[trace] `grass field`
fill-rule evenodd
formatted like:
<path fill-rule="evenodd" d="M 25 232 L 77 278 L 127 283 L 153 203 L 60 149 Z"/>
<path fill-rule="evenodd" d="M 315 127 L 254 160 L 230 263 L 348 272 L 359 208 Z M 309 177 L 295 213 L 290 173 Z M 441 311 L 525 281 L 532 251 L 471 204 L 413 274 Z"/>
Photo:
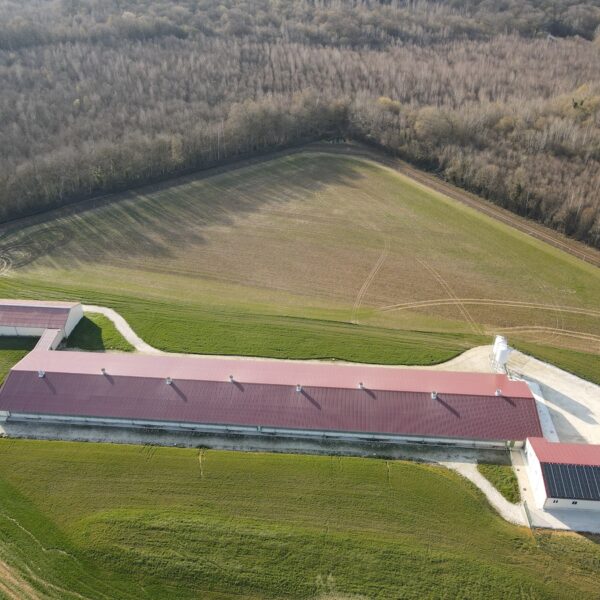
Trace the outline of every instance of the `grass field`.
<path fill-rule="evenodd" d="M 51 598 L 201 598 L 206 599 L 261 598 L 471 598 L 594 598 L 600 573 L 600 546 L 597 539 L 571 534 L 535 533 L 510 525 L 495 514 L 477 488 L 445 468 L 400 461 L 225 452 L 200 450 L 11 440 L 0 440 L 0 568 L 8 585 L 27 585 Z"/>
<path fill-rule="evenodd" d="M 103 315 L 95 313 L 86 313 L 66 341 L 66 346 L 70 348 L 76 348 L 89 351 L 103 351 L 107 350 L 128 352 L 134 349 L 132 345 L 128 343 L 118 331 L 110 320 Z"/>
<path fill-rule="evenodd" d="M 22 358 L 34 347 L 37 342 L 37 338 L 0 336 L 0 384 L 2 384 L 13 365 L 17 363 Z"/>
<path fill-rule="evenodd" d="M 472 346 L 490 341 L 493 333 L 506 333 L 510 339 L 540 350 L 572 349 L 583 353 L 580 361 L 571 361 L 570 368 L 585 375 L 600 355 L 600 270 L 370 161 L 307 151 L 204 178 L 197 177 L 122 196 L 114 202 L 7 232 L 0 247 L 0 257 L 6 268 L 0 283 L 1 296 L 73 299 L 107 305 L 119 311 L 151 346 L 173 351 L 303 358 L 332 358 L 385 363 L 428 364 L 444 361 Z M 554 354 L 560 365 L 564 356 Z"/>
<path fill-rule="evenodd" d="M 518 480 L 512 466 L 508 465 L 503 465 L 483 463 L 479 463 L 477 467 L 480 473 L 490 481 L 501 493 L 509 502 L 516 503 L 520 501 L 520 493 Z"/>

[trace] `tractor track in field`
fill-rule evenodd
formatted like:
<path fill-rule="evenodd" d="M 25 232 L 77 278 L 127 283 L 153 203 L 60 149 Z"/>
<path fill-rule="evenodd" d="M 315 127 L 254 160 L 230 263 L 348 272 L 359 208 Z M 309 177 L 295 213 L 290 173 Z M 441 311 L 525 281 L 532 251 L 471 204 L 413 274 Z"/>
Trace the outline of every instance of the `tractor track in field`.
<path fill-rule="evenodd" d="M 515 308 L 519 308 L 554 311 L 558 310 L 561 312 L 594 317 L 600 317 L 600 310 L 588 309 L 530 302 L 506 300 L 498 300 L 482 298 L 446 298 L 439 299 L 416 301 L 384 306 L 377 309 L 380 312 L 386 312 L 426 308 L 447 305 L 452 305 L 460 303 L 464 305 L 478 305 Z"/>
<path fill-rule="evenodd" d="M 14 600 L 42 600 L 42 596 L 21 576 L 19 572 L 4 561 L 0 559 L 0 591 L 4 597 Z"/>
<path fill-rule="evenodd" d="M 573 307 L 567 307 L 554 304 L 547 304 L 519 301 L 510 301 L 487 299 L 465 298 L 449 298 L 447 299 L 429 300 L 410 302 L 382 307 L 377 310 L 381 312 L 386 312 L 443 306 L 450 306 L 457 305 L 461 306 L 470 305 L 475 305 L 497 307 L 520 308 L 549 311 L 556 312 L 556 327 L 542 326 L 511 326 L 494 328 L 494 331 L 509 332 L 552 334 L 551 341 L 562 335 L 596 343 L 600 343 L 600 335 L 565 329 L 564 314 L 579 314 L 595 318 L 600 318 L 600 311 Z M 491 328 L 487 328 L 488 333 Z"/>
<path fill-rule="evenodd" d="M 369 273 L 362 285 L 355 299 L 352 311 L 352 315 L 351 322 L 358 325 L 358 312 L 362 304 L 364 298 L 370 286 L 381 269 L 386 260 L 390 250 L 390 242 L 389 237 L 385 236 L 384 239 L 384 246 L 377 261 Z"/>
<path fill-rule="evenodd" d="M 46 233 L 34 241 L 18 242 L 0 247 L 0 275 L 7 275 L 12 269 L 21 267 L 52 250 L 64 245 L 68 242 L 68 237 L 65 231 L 59 225 L 48 229 Z"/>
<path fill-rule="evenodd" d="M 556 334 L 550 339 L 555 339 L 558 335 L 563 335 L 593 342 L 600 344 L 600 335 L 579 332 L 571 330 L 567 330 L 562 328 L 556 328 L 544 326 L 511 326 L 499 328 L 500 331 L 505 332 L 520 332 L 524 333 L 531 332 L 538 332 Z"/>
<path fill-rule="evenodd" d="M 479 334 L 483 333 L 481 326 L 475 321 L 466 308 L 465 304 L 458 298 L 453 290 L 441 275 L 429 264 L 422 260 L 417 258 L 417 262 L 429 272 L 454 302 L 455 305 L 457 306 L 474 333 Z"/>

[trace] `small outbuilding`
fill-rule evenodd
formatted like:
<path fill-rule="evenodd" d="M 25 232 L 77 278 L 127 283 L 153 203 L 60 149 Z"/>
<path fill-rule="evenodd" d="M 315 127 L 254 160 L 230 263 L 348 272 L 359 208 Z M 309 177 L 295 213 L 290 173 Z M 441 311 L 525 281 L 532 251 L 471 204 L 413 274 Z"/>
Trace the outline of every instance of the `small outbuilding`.
<path fill-rule="evenodd" d="M 28 300 L 11 300 L 0 300 L 0 336 L 23 336 L 40 337 L 47 329 L 60 332 L 59 338 L 68 337 L 74 328 L 83 316 L 83 309 L 81 303 L 77 302 L 44 301 Z"/>
<path fill-rule="evenodd" d="M 536 505 L 544 509 L 588 509 L 600 511 L 600 445 L 550 442 L 544 438 L 537 437 L 526 440 L 525 453 L 529 479 Z"/>

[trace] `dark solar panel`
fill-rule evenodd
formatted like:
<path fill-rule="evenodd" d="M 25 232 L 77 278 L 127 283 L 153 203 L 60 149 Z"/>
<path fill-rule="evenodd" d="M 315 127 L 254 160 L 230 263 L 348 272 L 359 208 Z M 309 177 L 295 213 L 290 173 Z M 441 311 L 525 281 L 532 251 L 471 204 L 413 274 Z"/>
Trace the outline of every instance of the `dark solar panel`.
<path fill-rule="evenodd" d="M 563 464 L 547 463 L 541 463 L 543 474 L 548 490 L 548 496 L 554 498 L 562 498 L 582 500 L 589 500 L 600 501 L 600 466 L 567 465 Z"/>

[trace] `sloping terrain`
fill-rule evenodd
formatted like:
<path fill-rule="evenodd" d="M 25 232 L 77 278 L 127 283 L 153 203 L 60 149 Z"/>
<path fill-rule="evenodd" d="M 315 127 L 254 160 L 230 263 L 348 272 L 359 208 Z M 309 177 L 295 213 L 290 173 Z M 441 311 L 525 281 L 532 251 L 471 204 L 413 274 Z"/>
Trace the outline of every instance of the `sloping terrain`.
<path fill-rule="evenodd" d="M 12 574 L 8 582 L 18 598 L 206 598 L 223 600 L 237 598 L 451 598 L 591 598 L 597 592 L 600 547 L 595 539 L 577 535 L 537 533 L 508 524 L 489 507 L 481 493 L 455 473 L 442 468 L 399 461 L 242 453 L 84 443 L 4 440 L 0 442 L 0 557 Z"/>
<path fill-rule="evenodd" d="M 189 177 L 167 185 L 131 192 L 83 210 L 70 211 L 3 235 L 0 252 L 5 268 L 0 281 L 0 293 L 6 297 L 72 298 L 116 308 L 146 341 L 157 348 L 174 351 L 307 358 L 331 357 L 368 362 L 429 364 L 446 360 L 467 348 L 489 340 L 493 333 L 506 333 L 512 341 L 540 349 L 551 347 L 581 351 L 580 363 L 593 362 L 600 351 L 600 270 L 373 162 L 352 157 L 304 152 L 204 177 Z"/>

